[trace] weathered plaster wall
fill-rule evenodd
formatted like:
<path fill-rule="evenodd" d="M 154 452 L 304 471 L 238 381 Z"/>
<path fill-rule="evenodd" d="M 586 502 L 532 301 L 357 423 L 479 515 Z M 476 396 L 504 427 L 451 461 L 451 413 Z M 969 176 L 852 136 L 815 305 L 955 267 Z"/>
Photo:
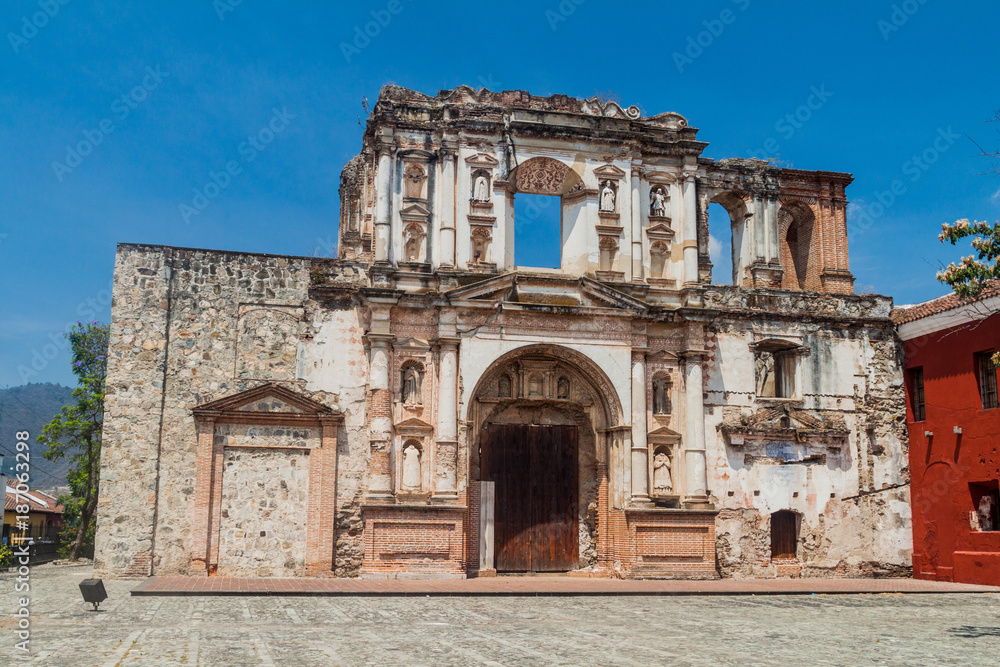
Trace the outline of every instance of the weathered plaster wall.
<path fill-rule="evenodd" d="M 912 550 L 908 490 L 907 445 L 902 423 L 901 356 L 891 326 L 884 322 L 848 322 L 831 329 L 824 322 L 756 315 L 749 320 L 724 318 L 717 320 L 706 380 L 706 432 L 709 462 L 709 484 L 714 501 L 721 510 L 718 519 L 718 566 L 723 576 L 774 576 L 778 570 L 770 562 L 770 515 L 779 510 L 791 510 L 799 516 L 799 558 L 802 576 L 899 574 L 909 569 Z M 798 384 L 793 399 L 767 399 L 756 396 L 753 342 L 777 338 L 802 345 L 808 352 L 799 360 Z M 779 429 L 775 419 L 788 413 L 788 435 L 731 443 L 724 433 L 725 425 Z M 834 432 L 846 431 L 846 439 L 841 441 Z M 834 429 L 823 437 L 823 428 Z"/>

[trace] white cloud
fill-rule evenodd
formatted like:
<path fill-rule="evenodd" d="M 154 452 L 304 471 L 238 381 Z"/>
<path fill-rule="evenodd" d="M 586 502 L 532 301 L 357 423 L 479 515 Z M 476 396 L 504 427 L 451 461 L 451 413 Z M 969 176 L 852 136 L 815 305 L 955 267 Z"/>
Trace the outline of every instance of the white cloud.
<path fill-rule="evenodd" d="M 718 265 L 724 260 L 723 249 L 723 245 L 720 240 L 713 235 L 710 235 L 709 241 L 710 259 L 713 265 Z"/>

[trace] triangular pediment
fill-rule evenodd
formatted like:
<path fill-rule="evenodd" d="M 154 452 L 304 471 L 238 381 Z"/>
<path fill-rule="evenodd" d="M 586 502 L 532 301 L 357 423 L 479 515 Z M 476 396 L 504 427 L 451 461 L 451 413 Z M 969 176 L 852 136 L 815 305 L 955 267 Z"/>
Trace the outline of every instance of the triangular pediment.
<path fill-rule="evenodd" d="M 626 175 L 625 171 L 611 164 L 606 164 L 594 169 L 594 174 L 600 178 L 606 178 L 621 179 L 625 177 Z"/>
<path fill-rule="evenodd" d="M 470 166 L 475 167 L 493 168 L 499 165 L 499 160 L 490 154 L 480 152 L 467 158 L 466 161 Z"/>
<path fill-rule="evenodd" d="M 663 426 L 647 433 L 647 439 L 652 442 L 678 442 L 682 439 L 682 434 L 671 429 L 665 426 Z"/>
<path fill-rule="evenodd" d="M 414 202 L 405 205 L 401 208 L 400 213 L 401 217 L 416 217 L 425 218 L 429 216 L 430 212 L 428 208 L 422 204 Z"/>
<path fill-rule="evenodd" d="M 447 295 L 452 302 L 460 300 L 471 300 L 522 304 L 526 306 L 552 306 L 590 308 L 608 308 L 641 312 L 646 310 L 646 304 L 639 300 L 586 277 L 577 278 L 568 276 L 511 273 L 481 281 L 474 284 L 449 291 Z"/>
<path fill-rule="evenodd" d="M 403 338 L 397 340 L 393 345 L 394 349 L 428 350 L 431 346 L 428 340 L 413 338 Z"/>
<path fill-rule="evenodd" d="M 398 432 L 428 432 L 433 431 L 433 426 L 427 422 L 415 417 L 412 417 L 394 425 Z"/>
<path fill-rule="evenodd" d="M 299 394 L 280 385 L 269 383 L 246 391 L 197 406 L 192 411 L 198 416 L 230 412 L 244 412 L 286 414 L 317 415 L 330 414 L 334 412 L 330 407 Z"/>
<path fill-rule="evenodd" d="M 646 233 L 651 238 L 656 238 L 671 239 L 674 237 L 675 233 L 672 228 L 663 223 L 657 223 L 647 228 Z"/>
<path fill-rule="evenodd" d="M 667 362 L 674 361 L 678 361 L 679 359 L 678 355 L 667 350 L 658 350 L 647 353 L 647 360 L 650 361 Z"/>

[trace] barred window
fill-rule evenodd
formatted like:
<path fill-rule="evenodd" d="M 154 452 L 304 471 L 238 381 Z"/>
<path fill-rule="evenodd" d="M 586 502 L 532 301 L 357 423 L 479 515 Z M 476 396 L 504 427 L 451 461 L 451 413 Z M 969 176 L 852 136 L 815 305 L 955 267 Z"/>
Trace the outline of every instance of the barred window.
<path fill-rule="evenodd" d="M 925 405 L 924 380 L 924 376 L 922 367 L 909 369 L 910 385 L 911 409 L 912 409 L 914 421 L 924 421 L 926 418 Z"/>
<path fill-rule="evenodd" d="M 982 407 L 984 410 L 998 407 L 997 381 L 997 376 L 996 367 L 992 360 L 993 350 L 982 352 L 975 354 L 975 361 L 979 390 L 982 402 Z"/>

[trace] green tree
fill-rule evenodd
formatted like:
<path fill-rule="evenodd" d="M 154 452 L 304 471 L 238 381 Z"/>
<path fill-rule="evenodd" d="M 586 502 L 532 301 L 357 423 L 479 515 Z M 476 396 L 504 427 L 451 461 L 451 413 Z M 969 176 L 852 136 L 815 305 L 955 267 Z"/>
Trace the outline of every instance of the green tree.
<path fill-rule="evenodd" d="M 96 509 L 98 500 L 101 444 L 109 331 L 109 326 L 98 322 L 77 323 L 66 335 L 72 346 L 72 369 L 78 380 L 78 387 L 71 393 L 76 402 L 67 406 L 46 425 L 38 439 L 47 449 L 42 456 L 53 461 L 69 455 L 71 466 L 67 479 L 72 493 L 59 498 L 65 508 L 66 528 L 61 536 L 64 551 L 71 560 L 77 560 L 81 555 L 92 556 Z"/>

